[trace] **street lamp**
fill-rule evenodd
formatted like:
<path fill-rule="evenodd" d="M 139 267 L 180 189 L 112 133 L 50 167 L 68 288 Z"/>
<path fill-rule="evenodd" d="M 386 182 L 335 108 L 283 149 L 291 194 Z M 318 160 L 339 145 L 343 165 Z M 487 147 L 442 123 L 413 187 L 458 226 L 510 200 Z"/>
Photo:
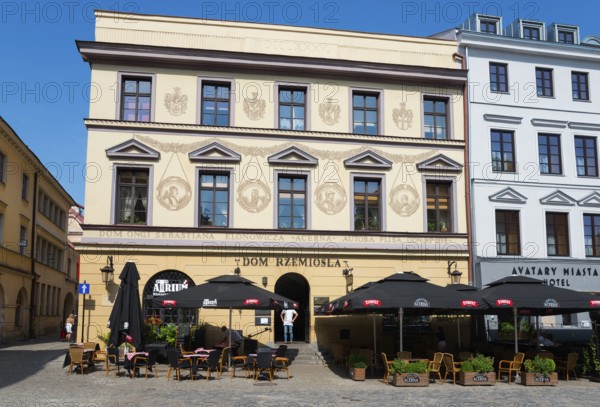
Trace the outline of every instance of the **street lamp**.
<path fill-rule="evenodd" d="M 107 256 L 107 264 L 103 267 L 100 269 L 102 276 L 102 281 L 106 284 L 113 280 L 113 275 L 114 271 L 113 264 L 113 256 Z"/>
<path fill-rule="evenodd" d="M 452 285 L 453 284 L 460 284 L 460 282 L 462 274 L 457 268 L 457 262 L 455 261 L 448 261 L 447 273 L 451 280 Z M 454 265 L 454 269 L 452 272 L 451 269 L 452 265 Z"/>
<path fill-rule="evenodd" d="M 236 267 L 234 269 L 234 274 L 238 276 L 241 274 L 241 270 L 239 266 L 239 261 L 240 261 L 239 259 L 235 259 L 236 263 Z"/>

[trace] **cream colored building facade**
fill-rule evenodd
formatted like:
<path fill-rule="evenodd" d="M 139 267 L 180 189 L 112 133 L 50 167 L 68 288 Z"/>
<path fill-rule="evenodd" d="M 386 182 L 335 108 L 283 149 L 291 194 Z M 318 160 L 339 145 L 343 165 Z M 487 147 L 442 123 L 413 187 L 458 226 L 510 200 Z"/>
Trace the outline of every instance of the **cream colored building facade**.
<path fill-rule="evenodd" d="M 2 253 L 0 260 L 0 342 L 40 336 L 58 336 L 68 314 L 76 310 L 77 288 L 77 254 L 67 238 L 67 213 L 74 200 L 64 189 L 8 124 L 0 116 L 0 238 Z"/>
<path fill-rule="evenodd" d="M 233 271 L 238 263 L 243 276 L 300 302 L 302 308 L 295 329 L 295 339 L 324 342 L 336 340 L 333 318 L 313 316 L 313 308 L 326 299 L 333 299 L 347 292 L 343 269 L 352 269 L 354 287 L 396 272 L 413 271 L 440 285 L 448 284 L 448 261 L 455 261 L 466 277 L 468 268 L 463 91 L 467 77 L 452 41 L 275 25 L 253 24 L 97 11 L 95 41 L 77 41 L 80 54 L 91 67 L 91 81 L 97 93 L 89 108 L 87 162 L 98 175 L 88 177 L 85 200 L 86 216 L 79 248 L 83 253 L 80 275 L 92 284 L 88 317 L 90 337 L 105 329 L 118 286 L 118 275 L 126 261 L 137 262 L 143 300 L 150 305 L 151 297 Z M 234 312 L 234 326 L 248 336 L 258 331 L 254 311 Z M 99 270 L 111 255 L 115 263 L 114 282 L 103 284 Z M 201 310 L 200 319 L 218 325 L 227 322 L 227 312 Z M 275 330 L 256 336 L 263 342 L 281 339 L 279 316 L 269 322 Z M 146 307 L 147 316 L 161 311 Z"/>

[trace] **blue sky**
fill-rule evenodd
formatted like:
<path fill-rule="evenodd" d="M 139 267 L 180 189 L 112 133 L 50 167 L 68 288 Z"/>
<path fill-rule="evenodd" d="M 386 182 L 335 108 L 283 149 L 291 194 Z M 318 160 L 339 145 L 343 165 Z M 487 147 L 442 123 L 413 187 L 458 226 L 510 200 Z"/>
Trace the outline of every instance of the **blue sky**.
<path fill-rule="evenodd" d="M 187 1 L 72 1 L 68 0 L 46 1 L 19 1 L 3 0 L 0 4 L 0 35 L 3 51 L 0 60 L 0 113 L 78 203 L 84 204 L 86 144 L 87 133 L 82 120 L 87 117 L 90 93 L 90 70 L 76 51 L 75 40 L 94 40 L 94 9 L 116 10 L 128 13 L 162 14 L 223 20 L 249 21 L 420 36 L 428 35 L 456 26 L 474 12 L 501 15 L 505 26 L 517 18 L 521 18 L 580 25 L 582 38 L 588 35 L 600 35 L 597 19 L 600 9 L 600 3 L 579 0 L 563 1 L 384 1 L 327 0 Z"/>

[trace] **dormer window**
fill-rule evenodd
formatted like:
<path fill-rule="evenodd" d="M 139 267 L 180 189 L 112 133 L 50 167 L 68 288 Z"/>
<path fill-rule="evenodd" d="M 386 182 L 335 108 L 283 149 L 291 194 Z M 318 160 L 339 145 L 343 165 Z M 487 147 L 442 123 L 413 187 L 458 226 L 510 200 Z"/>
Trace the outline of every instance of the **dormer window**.
<path fill-rule="evenodd" d="M 575 36 L 573 31 L 562 30 L 558 30 L 558 42 L 566 44 L 574 44 L 575 42 Z"/>
<path fill-rule="evenodd" d="M 498 32 L 497 26 L 498 22 L 498 21 L 494 20 L 482 19 L 480 21 L 480 32 L 493 34 L 497 34 Z"/>
<path fill-rule="evenodd" d="M 533 40 L 540 40 L 540 29 L 539 27 L 525 26 L 523 28 L 523 38 Z"/>
<path fill-rule="evenodd" d="M 552 34 L 548 40 L 564 44 L 580 44 L 579 31 L 579 26 L 556 24 L 556 23 L 551 25 L 551 30 L 549 30 L 549 34 Z"/>

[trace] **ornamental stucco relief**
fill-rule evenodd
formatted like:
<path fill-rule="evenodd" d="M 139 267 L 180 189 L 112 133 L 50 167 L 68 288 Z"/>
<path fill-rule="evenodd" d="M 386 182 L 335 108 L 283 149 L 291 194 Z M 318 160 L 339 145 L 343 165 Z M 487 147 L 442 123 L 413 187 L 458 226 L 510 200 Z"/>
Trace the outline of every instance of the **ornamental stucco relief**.
<path fill-rule="evenodd" d="M 164 99 L 164 105 L 168 112 L 169 113 L 174 116 L 179 116 L 186 113 L 188 99 L 187 95 L 181 93 L 181 88 L 177 87 L 173 87 L 173 93 L 169 93 L 165 94 Z"/>
<path fill-rule="evenodd" d="M 327 98 L 324 103 L 319 104 L 319 116 L 324 123 L 329 126 L 334 125 L 339 122 L 340 114 L 341 109 L 339 105 L 332 100 L 331 98 Z"/>

